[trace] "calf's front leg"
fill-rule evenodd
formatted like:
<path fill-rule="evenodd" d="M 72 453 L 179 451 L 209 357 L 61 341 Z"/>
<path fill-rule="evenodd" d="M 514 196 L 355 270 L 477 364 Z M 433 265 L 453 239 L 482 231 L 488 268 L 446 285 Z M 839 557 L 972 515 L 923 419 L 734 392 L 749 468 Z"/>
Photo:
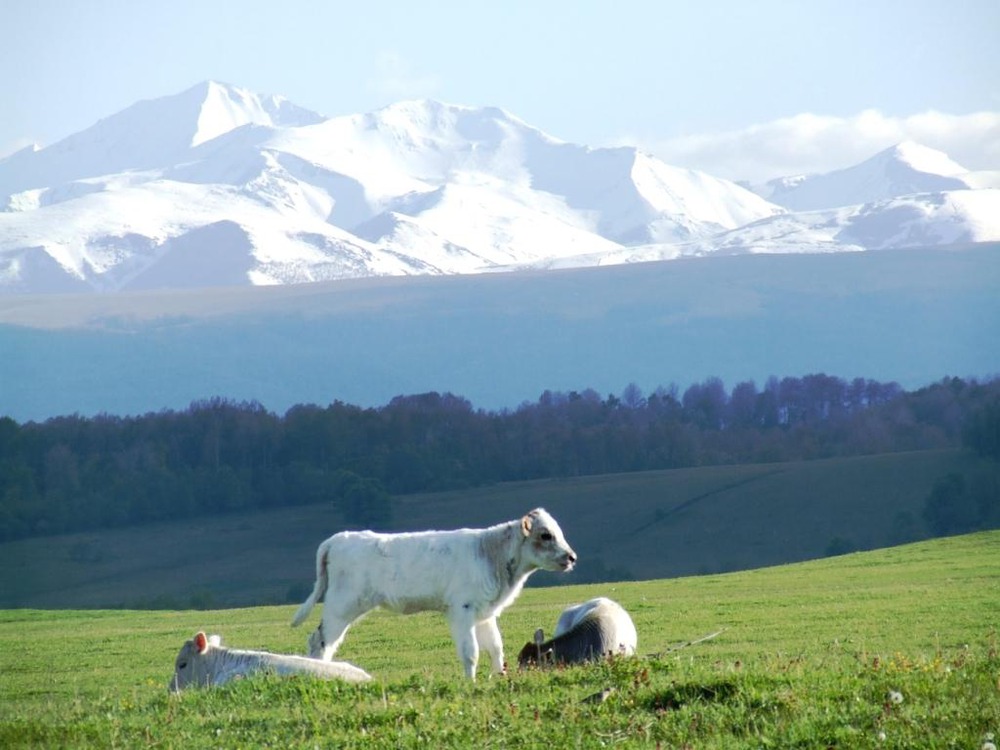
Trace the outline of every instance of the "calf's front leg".
<path fill-rule="evenodd" d="M 479 645 L 490 657 L 493 674 L 503 674 L 505 670 L 502 639 L 495 616 L 476 624 L 475 633 Z"/>

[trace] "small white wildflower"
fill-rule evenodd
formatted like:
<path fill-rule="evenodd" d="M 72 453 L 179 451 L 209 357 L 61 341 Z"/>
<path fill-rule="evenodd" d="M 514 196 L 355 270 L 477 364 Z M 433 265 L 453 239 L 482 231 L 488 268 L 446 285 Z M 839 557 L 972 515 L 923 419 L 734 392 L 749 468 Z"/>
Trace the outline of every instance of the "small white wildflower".
<path fill-rule="evenodd" d="M 988 734 L 985 740 L 981 746 L 981 750 L 997 750 L 997 746 L 995 744 L 992 740 L 992 735 Z"/>
<path fill-rule="evenodd" d="M 888 694 L 888 698 L 890 702 L 897 705 L 902 703 L 904 699 L 902 693 L 898 691 L 894 690 L 890 690 Z"/>
<path fill-rule="evenodd" d="M 885 741 L 887 736 L 885 732 L 886 731 L 879 731 L 877 735 L 877 737 L 878 741 L 883 742 Z"/>

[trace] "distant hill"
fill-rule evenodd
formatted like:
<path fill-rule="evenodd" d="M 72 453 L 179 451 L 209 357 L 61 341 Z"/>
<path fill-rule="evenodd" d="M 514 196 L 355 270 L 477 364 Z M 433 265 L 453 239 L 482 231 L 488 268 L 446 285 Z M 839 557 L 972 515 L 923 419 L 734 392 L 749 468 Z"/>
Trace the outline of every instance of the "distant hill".
<path fill-rule="evenodd" d="M 506 484 L 480 489 L 395 498 L 391 530 L 484 526 L 514 518 L 539 505 L 554 513 L 581 559 L 577 571 L 566 577 L 539 572 L 532 580 L 535 585 L 684 576 L 777 565 L 860 549 L 873 549 L 929 537 L 921 515 L 934 483 L 945 474 L 970 470 L 976 459 L 960 451 L 933 451 L 783 464 L 713 467 Z M 21 607 L 64 608 L 161 606 L 175 608 L 276 603 L 304 599 L 313 582 L 315 545 L 341 527 L 342 520 L 330 506 L 319 505 L 178 522 L 99 533 L 76 534 L 0 544 L 0 608 Z"/>
<path fill-rule="evenodd" d="M 600 395 L 619 394 L 632 381 L 648 393 L 673 383 L 682 388 L 713 376 L 731 386 L 751 378 L 762 388 L 768 378 L 824 373 L 843 378 L 866 377 L 916 390 L 948 376 L 983 378 L 1000 371 L 1000 295 L 1000 243 L 950 252 L 932 248 L 880 252 L 720 257 L 540 272 L 343 280 L 318 284 L 92 295 L 0 296 L 0 353 L 0 402 L 0 413 L 21 421 L 71 414 L 133 414 L 188 407 L 193 401 L 214 397 L 257 401 L 279 414 L 302 402 L 325 405 L 337 400 L 366 407 L 384 405 L 396 396 L 435 391 L 465 396 L 478 409 L 512 408 L 552 391 L 595 389 Z"/>

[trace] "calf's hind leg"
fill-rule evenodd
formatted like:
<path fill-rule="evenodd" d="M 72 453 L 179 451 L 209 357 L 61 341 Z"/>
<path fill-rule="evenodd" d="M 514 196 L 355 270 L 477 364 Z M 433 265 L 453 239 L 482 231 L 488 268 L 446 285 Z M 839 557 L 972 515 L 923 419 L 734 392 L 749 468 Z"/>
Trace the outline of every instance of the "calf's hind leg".
<path fill-rule="evenodd" d="M 470 614 L 462 609 L 450 612 L 450 627 L 452 636 L 455 643 L 459 658 L 462 663 L 466 676 L 474 680 L 479 656 L 479 647 L 476 636 L 476 627 Z"/>

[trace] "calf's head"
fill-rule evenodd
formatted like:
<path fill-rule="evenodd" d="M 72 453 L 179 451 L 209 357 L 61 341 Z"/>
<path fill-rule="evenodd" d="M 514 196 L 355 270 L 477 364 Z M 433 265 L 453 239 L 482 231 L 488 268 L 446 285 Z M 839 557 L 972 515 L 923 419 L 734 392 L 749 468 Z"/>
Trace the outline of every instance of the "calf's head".
<path fill-rule="evenodd" d="M 221 639 L 218 635 L 208 636 L 203 632 L 197 632 L 193 639 L 186 641 L 182 647 L 175 661 L 175 672 L 167 688 L 172 692 L 178 692 L 191 685 L 200 686 L 207 685 L 210 681 L 209 661 L 207 656 L 212 648 L 221 646 Z"/>
<path fill-rule="evenodd" d="M 533 642 L 526 643 L 519 654 L 518 660 L 519 668 L 523 669 L 532 666 L 541 666 L 553 660 L 554 656 L 554 652 L 551 645 L 545 646 L 544 632 L 542 628 L 538 628 L 535 632 Z"/>
<path fill-rule="evenodd" d="M 543 509 L 538 508 L 525 515 L 521 520 L 521 530 L 523 537 L 523 546 L 526 558 L 538 567 L 545 570 L 570 572 L 578 559 L 576 554 L 566 541 L 560 527 L 553 517 Z"/>

